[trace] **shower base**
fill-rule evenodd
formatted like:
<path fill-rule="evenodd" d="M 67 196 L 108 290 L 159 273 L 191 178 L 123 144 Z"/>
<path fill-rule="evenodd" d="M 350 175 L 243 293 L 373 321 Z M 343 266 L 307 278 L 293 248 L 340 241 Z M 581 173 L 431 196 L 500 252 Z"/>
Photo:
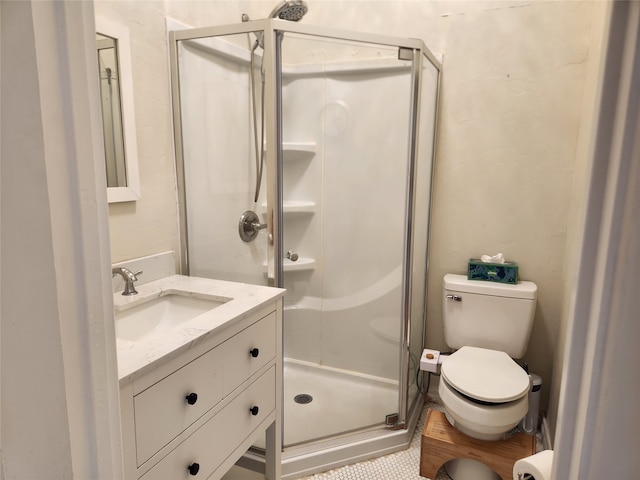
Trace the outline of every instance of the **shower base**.
<path fill-rule="evenodd" d="M 411 412 L 407 429 L 391 430 L 384 427 L 386 414 L 396 413 L 398 406 L 398 384 L 394 381 L 355 373 L 291 359 L 284 359 L 284 441 L 285 447 L 282 457 L 282 480 L 296 478 L 385 455 L 407 448 L 419 417 L 423 403 L 421 398 Z M 249 451 L 238 464 L 256 471 L 262 470 L 265 460 L 258 454 Z M 298 395 L 310 395 L 313 401 L 300 404 L 293 399 Z M 255 443 L 255 447 L 264 448 L 263 441 Z"/>
<path fill-rule="evenodd" d="M 284 427 L 284 441 L 285 447 L 340 434 L 362 428 L 384 423 L 386 414 L 397 413 L 398 401 L 398 382 L 325 367 L 290 359 L 284 359 L 284 403 L 283 407 Z M 313 398 L 309 403 L 299 403 L 294 400 L 297 395 L 308 395 Z"/>

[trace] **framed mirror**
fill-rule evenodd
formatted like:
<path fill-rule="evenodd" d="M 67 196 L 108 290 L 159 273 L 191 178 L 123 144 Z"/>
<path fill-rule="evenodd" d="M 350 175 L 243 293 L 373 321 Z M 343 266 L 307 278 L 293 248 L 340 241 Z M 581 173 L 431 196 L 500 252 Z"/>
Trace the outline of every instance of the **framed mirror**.
<path fill-rule="evenodd" d="M 130 46 L 128 28 L 103 18 L 96 17 L 96 46 L 99 70 L 100 89 L 102 113 L 105 157 L 105 168 L 107 184 L 107 194 L 109 203 L 135 201 L 141 198 L 137 152 Z"/>

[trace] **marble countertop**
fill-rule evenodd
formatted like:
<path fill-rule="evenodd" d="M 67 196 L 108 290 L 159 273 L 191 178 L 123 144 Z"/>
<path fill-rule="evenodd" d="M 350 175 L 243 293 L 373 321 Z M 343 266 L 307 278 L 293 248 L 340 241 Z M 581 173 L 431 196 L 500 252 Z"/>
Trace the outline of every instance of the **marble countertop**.
<path fill-rule="evenodd" d="M 230 325 L 230 323 L 247 317 L 269 302 L 273 301 L 284 295 L 284 289 L 180 275 L 173 275 L 135 287 L 139 294 L 132 296 L 124 296 L 119 293 L 114 294 L 114 305 L 116 313 L 123 311 L 164 295 L 173 293 L 204 298 L 231 299 L 223 304 L 180 325 L 152 335 L 141 341 L 132 341 L 116 338 L 118 365 L 118 375 L 121 383 L 131 380 L 134 376 L 142 375 L 154 368 L 160 363 L 174 358 L 197 342 L 203 341 Z"/>

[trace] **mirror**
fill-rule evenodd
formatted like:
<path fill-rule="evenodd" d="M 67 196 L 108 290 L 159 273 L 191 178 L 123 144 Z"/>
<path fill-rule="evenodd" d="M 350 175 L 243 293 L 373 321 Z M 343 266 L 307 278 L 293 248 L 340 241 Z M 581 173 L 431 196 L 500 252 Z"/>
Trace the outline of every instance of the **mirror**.
<path fill-rule="evenodd" d="M 102 18 L 96 18 L 96 43 L 98 63 L 103 126 L 108 203 L 134 201 L 140 198 L 140 191 L 133 97 L 129 35 L 127 28 Z"/>

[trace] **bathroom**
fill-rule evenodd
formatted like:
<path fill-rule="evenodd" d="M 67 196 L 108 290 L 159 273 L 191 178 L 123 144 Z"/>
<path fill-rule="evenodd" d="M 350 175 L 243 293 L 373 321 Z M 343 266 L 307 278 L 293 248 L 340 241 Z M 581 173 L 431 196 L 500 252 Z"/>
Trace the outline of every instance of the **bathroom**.
<path fill-rule="evenodd" d="M 461 272 L 469 256 L 501 251 L 520 264 L 522 278 L 535 281 L 540 288 L 534 328 L 526 361 L 544 380 L 543 401 L 552 432 L 560 416 L 562 373 L 573 359 L 564 347 L 576 281 L 591 146 L 607 4 L 597 2 L 347 2 L 313 1 L 304 22 L 333 28 L 421 38 L 443 63 L 434 188 L 428 289 L 438 292 L 445 272 Z M 118 391 L 99 385 L 100 365 L 115 353 L 95 347 L 86 363 L 81 348 L 72 349 L 86 334 L 80 323 L 56 322 L 39 331 L 41 338 L 15 351 L 22 335 L 34 335 L 34 321 L 5 329 L 5 312 L 32 307 L 34 317 L 76 292 L 100 291 L 103 280 L 92 280 L 90 264 L 102 265 L 179 248 L 165 16 L 196 27 L 234 23 L 246 12 L 252 19 L 265 17 L 272 6 L 266 2 L 99 2 L 83 7 L 81 20 L 70 5 L 62 12 L 41 11 L 54 6 L 36 7 L 33 21 L 46 23 L 46 15 L 66 15 L 84 35 L 94 12 L 126 24 L 131 36 L 136 125 L 142 195 L 139 201 L 108 205 L 109 241 L 105 242 L 104 217 L 89 217 L 71 233 L 65 233 L 66 220 L 77 214 L 74 198 L 43 214 L 53 226 L 35 223 L 50 234 L 41 236 L 37 227 L 26 229 L 30 240 L 19 245 L 31 254 L 7 259 L 3 249 L 3 311 L 2 365 L 15 364 L 27 354 L 38 360 L 25 377 L 39 379 L 41 388 L 60 400 L 49 408 L 64 409 L 71 419 L 34 416 L 30 423 L 31 432 L 42 428 L 42 442 L 50 440 L 51 432 L 63 431 L 68 439 L 50 452 L 50 471 L 81 470 L 85 461 L 109 462 L 118 443 L 107 416 L 91 428 L 98 439 L 91 454 L 75 456 L 83 434 L 69 412 L 90 410 L 81 391 L 75 391 L 68 375 L 81 375 L 96 382 L 94 394 L 113 400 Z M 12 391 L 21 390 L 29 394 L 34 389 L 3 368 L 2 450 L 14 453 L 33 439 L 12 436 L 12 421 L 5 409 L 13 408 Z M 428 299 L 426 347 L 444 349 L 439 296 L 433 295 Z M 48 205 L 47 172 L 65 189 L 65 182 L 46 170 L 52 166 L 46 162 L 27 174 L 34 205 Z M 6 302 L 5 292 L 13 292 L 10 279 L 57 297 L 37 305 L 24 304 L 16 306 Z M 24 186 L 24 173 L 7 170 L 3 160 L 3 245 L 12 220 L 7 204 L 14 204 L 10 182 Z M 11 29 L 3 6 L 2 17 L 3 64 L 9 39 L 32 35 L 34 31 Z M 70 251 L 50 253 L 46 240 L 55 245 L 68 234 Z M 46 376 L 34 367 L 50 357 L 59 361 Z M 22 456 L 7 456 L 3 468 L 10 473 Z M 46 48 L 33 40 L 25 58 Z M 54 37 L 55 31 L 40 30 L 39 43 Z M 3 69 L 3 94 L 13 78 Z M 25 406 L 43 407 L 31 396 Z M 96 370 L 74 368 L 75 360 Z M 85 88 L 67 79 L 77 93 Z M 56 347 L 46 341 L 54 336 L 60 339 Z M 85 227 L 94 237 L 82 237 Z M 3 111 L 3 139 L 5 135 L 6 116 Z M 61 81 L 60 91 L 71 96 Z M 59 317 L 70 318 L 62 308 Z M 37 155 L 39 143 L 31 145 Z"/>

